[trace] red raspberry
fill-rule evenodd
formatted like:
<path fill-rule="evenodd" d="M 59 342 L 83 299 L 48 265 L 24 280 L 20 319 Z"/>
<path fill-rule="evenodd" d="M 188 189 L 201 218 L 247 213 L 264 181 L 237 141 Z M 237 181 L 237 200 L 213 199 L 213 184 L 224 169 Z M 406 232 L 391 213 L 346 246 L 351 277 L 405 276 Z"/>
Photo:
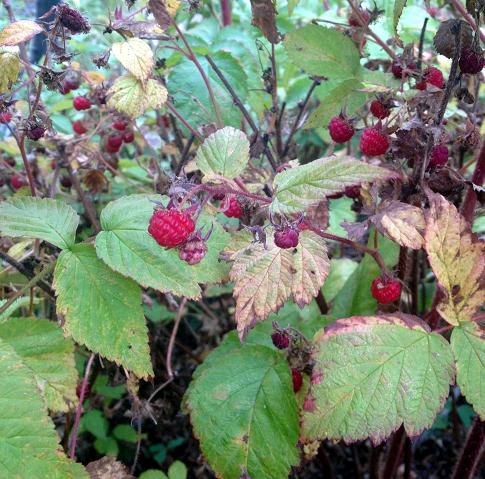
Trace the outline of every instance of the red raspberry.
<path fill-rule="evenodd" d="M 378 303 L 382 304 L 386 304 L 398 300 L 400 296 L 401 292 L 401 286 L 400 282 L 396 280 L 391 278 L 387 278 L 379 276 L 373 280 L 371 287 L 371 292 L 372 296 L 376 299 Z"/>
<path fill-rule="evenodd" d="M 448 161 L 449 152 L 447 147 L 443 145 L 437 145 L 432 148 L 430 157 L 429 166 L 431 168 L 439 167 L 440 166 L 444 166 Z"/>
<path fill-rule="evenodd" d="M 384 154 L 388 150 L 390 143 L 389 137 L 380 130 L 375 127 L 369 127 L 364 130 L 361 136 L 360 141 L 360 149 L 363 154 L 367 156 L 378 156 Z"/>
<path fill-rule="evenodd" d="M 36 141 L 43 137 L 46 130 L 44 126 L 40 125 L 31 125 L 26 131 L 26 135 L 30 140 L 35 141 Z"/>
<path fill-rule="evenodd" d="M 112 135 L 108 137 L 107 142 L 107 146 L 108 146 L 113 149 L 116 149 L 117 152 L 119 148 L 120 148 L 123 142 L 123 136 L 121 135 Z"/>
<path fill-rule="evenodd" d="M 10 122 L 13 116 L 10 112 L 6 111 L 0 113 L 0 124 L 6 124 Z"/>
<path fill-rule="evenodd" d="M 328 126 L 330 137 L 331 135 L 332 140 L 339 144 L 344 143 L 350 140 L 354 134 L 354 130 L 349 120 L 341 115 L 340 116 L 336 116 L 331 119 Z"/>
<path fill-rule="evenodd" d="M 297 393 L 301 388 L 303 383 L 303 379 L 302 374 L 295 368 L 291 368 L 292 378 L 293 389 L 294 393 Z"/>
<path fill-rule="evenodd" d="M 171 248 L 181 244 L 185 241 L 195 229 L 195 224 L 192 218 L 187 214 L 181 211 L 174 209 L 155 209 L 149 223 L 148 231 L 161 247 Z"/>
<path fill-rule="evenodd" d="M 408 74 L 404 69 L 402 64 L 398 61 L 394 61 L 391 66 L 391 71 L 395 78 L 400 80 L 405 78 L 409 75 Z M 417 66 L 413 63 L 409 63 L 411 64 L 406 65 L 406 69 L 409 70 L 415 70 Z"/>
<path fill-rule="evenodd" d="M 423 76 L 423 80 L 415 84 L 418 90 L 426 90 L 427 84 L 435 86 L 436 88 L 443 89 L 445 85 L 445 81 L 442 72 L 438 69 L 434 67 L 430 67 L 424 71 Z"/>
<path fill-rule="evenodd" d="M 359 18 L 355 13 L 351 13 L 348 20 L 350 26 L 357 27 L 358 27 L 362 26 Z M 365 25 L 367 25 L 370 19 L 370 15 L 368 11 L 367 10 L 363 10 L 359 12 L 363 20 Z"/>
<path fill-rule="evenodd" d="M 235 197 L 231 196 L 226 200 L 226 203 L 225 208 L 223 212 L 226 217 L 241 218 L 243 211 L 242 207 L 238 200 Z"/>
<path fill-rule="evenodd" d="M 20 174 L 16 174 L 11 177 L 10 182 L 11 185 L 13 189 L 17 190 L 25 186 L 28 184 L 24 177 L 23 178 Z"/>
<path fill-rule="evenodd" d="M 290 342 L 290 338 L 288 333 L 285 331 L 275 331 L 271 336 L 272 341 L 274 346 L 279 349 L 282 350 L 288 348 Z"/>
<path fill-rule="evenodd" d="M 73 122 L 72 127 L 73 131 L 78 134 L 81 135 L 87 132 L 87 130 L 81 120 L 77 120 Z"/>
<path fill-rule="evenodd" d="M 63 186 L 65 188 L 71 188 L 72 186 L 72 180 L 70 176 L 66 175 L 62 175 L 59 180 L 62 187 Z"/>
<path fill-rule="evenodd" d="M 123 131 L 125 130 L 127 126 L 127 122 L 124 121 L 120 119 L 119 119 L 114 122 L 113 123 L 113 128 L 119 131 Z"/>
<path fill-rule="evenodd" d="M 200 263 L 205 256 L 208 249 L 206 244 L 203 240 L 195 239 L 189 241 L 182 245 L 179 251 L 179 258 L 184 261 L 190 265 L 194 265 Z"/>
<path fill-rule="evenodd" d="M 59 86 L 58 91 L 63 95 L 67 95 L 71 90 L 66 83 L 67 82 L 64 82 Z"/>
<path fill-rule="evenodd" d="M 121 147 L 111 146 L 111 145 L 107 143 L 105 146 L 106 153 L 107 152 L 113 154 L 119 152 L 120 148 Z"/>
<path fill-rule="evenodd" d="M 371 102 L 370 110 L 374 117 L 378 118 L 379 119 L 384 119 L 389 116 L 391 112 L 390 109 L 385 106 L 382 102 L 378 100 L 375 100 Z"/>
<path fill-rule="evenodd" d="M 463 73 L 472 74 L 477 74 L 481 72 L 485 65 L 485 59 L 482 51 L 477 51 L 471 48 L 466 48 L 462 50 L 461 55 L 459 60 L 459 64 L 460 68 Z"/>
<path fill-rule="evenodd" d="M 122 138 L 124 143 L 132 143 L 134 140 L 134 135 L 133 131 L 128 131 L 124 133 Z"/>
<path fill-rule="evenodd" d="M 86 110 L 90 108 L 92 104 L 90 100 L 87 98 L 82 96 L 78 96 L 74 98 L 73 103 L 74 108 L 79 111 Z"/>
<path fill-rule="evenodd" d="M 275 231 L 274 236 L 274 241 L 276 246 L 283 249 L 288 249 L 293 248 L 297 246 L 299 241 L 299 231 L 291 227 L 285 227 L 284 229 Z"/>
<path fill-rule="evenodd" d="M 348 198 L 355 199 L 359 197 L 360 197 L 361 186 L 359 185 L 352 185 L 354 186 L 349 186 L 345 188 L 344 193 L 344 195 L 348 197 Z"/>
<path fill-rule="evenodd" d="M 65 79 L 64 82 L 64 86 L 70 90 L 70 91 L 78 89 L 80 87 L 80 83 L 81 83 L 78 77 L 77 76 L 69 79 Z"/>

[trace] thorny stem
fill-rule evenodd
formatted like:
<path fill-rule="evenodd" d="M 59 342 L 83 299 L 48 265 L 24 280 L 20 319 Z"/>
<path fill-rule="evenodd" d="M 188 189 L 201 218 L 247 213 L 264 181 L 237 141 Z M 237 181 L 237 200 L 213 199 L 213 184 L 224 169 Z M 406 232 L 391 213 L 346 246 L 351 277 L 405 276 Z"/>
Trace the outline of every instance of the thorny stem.
<path fill-rule="evenodd" d="M 429 19 L 425 18 L 421 31 L 419 42 L 419 47 L 417 63 L 417 68 L 420 72 L 421 71 L 424 42 L 427 25 Z"/>
<path fill-rule="evenodd" d="M 485 452 L 485 422 L 476 417 L 470 429 L 464 446 L 461 452 L 453 474 L 452 479 L 472 479 L 475 477 L 475 473 Z"/>
<path fill-rule="evenodd" d="M 89 377 L 90 371 L 95 357 L 95 353 L 92 353 L 89 358 L 86 367 L 85 372 L 81 386 L 79 397 L 79 401 L 76 409 L 76 413 L 75 422 L 73 428 L 71 441 L 70 445 L 69 456 L 72 461 L 75 457 L 75 451 L 78 433 L 79 425 L 83 408 L 83 404 L 87 388 Z"/>
<path fill-rule="evenodd" d="M 204 138 L 192 127 L 190 125 L 183 117 L 178 111 L 173 104 L 167 101 L 166 104 L 167 106 L 170 110 L 195 137 L 202 143 L 204 142 Z"/>

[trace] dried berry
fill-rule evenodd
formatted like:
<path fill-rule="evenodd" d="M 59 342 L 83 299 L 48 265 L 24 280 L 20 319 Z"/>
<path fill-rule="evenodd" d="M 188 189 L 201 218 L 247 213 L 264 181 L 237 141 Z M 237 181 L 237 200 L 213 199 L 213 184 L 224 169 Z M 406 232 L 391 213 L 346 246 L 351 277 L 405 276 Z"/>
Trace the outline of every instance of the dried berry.
<path fill-rule="evenodd" d="M 379 276 L 372 281 L 371 288 L 371 292 L 372 296 L 376 299 L 378 303 L 382 304 L 386 304 L 398 300 L 400 296 L 401 292 L 401 286 L 400 282 L 392 278 Z"/>
<path fill-rule="evenodd" d="M 438 53 L 451 59 L 454 55 L 457 37 L 456 33 L 460 27 L 461 43 L 461 49 L 467 48 L 471 46 L 473 39 L 473 31 L 468 22 L 462 20 L 450 19 L 441 23 L 435 36 L 433 42 L 435 48 Z"/>
<path fill-rule="evenodd" d="M 332 140 L 339 144 L 344 143 L 350 140 L 354 134 L 354 130 L 349 120 L 344 117 L 343 115 L 339 115 L 332 118 L 329 123 L 328 127 L 330 136 L 331 136 Z"/>
<path fill-rule="evenodd" d="M 179 250 L 179 258 L 184 261 L 190 265 L 194 265 L 200 263 L 205 256 L 208 249 L 205 241 L 196 238 L 188 241 L 181 246 Z"/>
<path fill-rule="evenodd" d="M 282 350 L 288 348 L 288 347 L 290 343 L 290 337 L 287 331 L 275 331 L 271 336 L 272 341 L 274 346 L 279 349 Z"/>
<path fill-rule="evenodd" d="M 485 59 L 483 55 L 483 51 L 477 49 L 467 48 L 463 49 L 459 60 L 459 65 L 462 73 L 473 74 L 477 74 L 481 72 L 485 65 Z"/>
<path fill-rule="evenodd" d="M 39 124 L 32 124 L 27 127 L 26 131 L 26 135 L 30 140 L 35 141 L 36 141 L 43 137 L 45 133 L 46 129 L 45 127 Z"/>
<path fill-rule="evenodd" d="M 65 4 L 61 4 L 58 8 L 59 16 L 60 21 L 63 26 L 68 29 L 74 34 L 79 33 L 88 33 L 91 27 L 87 19 L 77 10 L 72 8 Z"/>
<path fill-rule="evenodd" d="M 364 23 L 364 25 L 362 25 L 362 23 L 358 15 L 354 12 L 351 13 L 348 19 L 349 25 L 354 27 L 358 27 L 363 26 L 368 24 L 370 19 L 370 13 L 366 10 L 360 10 L 359 13 Z"/>
<path fill-rule="evenodd" d="M 436 168 L 434 167 L 444 166 L 448 162 L 449 152 L 448 148 L 443 145 L 437 145 L 432 148 L 430 156 L 429 165 L 430 168 Z"/>
<path fill-rule="evenodd" d="M 191 216 L 184 212 L 174 209 L 166 209 L 156 208 L 149 222 L 148 231 L 152 237 L 156 240 L 159 245 L 168 248 L 172 248 L 181 244 L 187 240 L 190 235 L 195 229 L 195 224 Z"/>
<path fill-rule="evenodd" d="M 379 129 L 375 127 L 369 127 L 364 130 L 361 136 L 360 141 L 360 149 L 363 154 L 367 156 L 378 156 L 386 153 L 389 147 L 390 143 L 389 137 L 385 134 Z"/>
<path fill-rule="evenodd" d="M 293 248 L 297 246 L 299 241 L 299 233 L 297 229 L 290 226 L 288 226 L 274 232 L 274 241 L 275 245 L 282 249 L 286 249 Z"/>

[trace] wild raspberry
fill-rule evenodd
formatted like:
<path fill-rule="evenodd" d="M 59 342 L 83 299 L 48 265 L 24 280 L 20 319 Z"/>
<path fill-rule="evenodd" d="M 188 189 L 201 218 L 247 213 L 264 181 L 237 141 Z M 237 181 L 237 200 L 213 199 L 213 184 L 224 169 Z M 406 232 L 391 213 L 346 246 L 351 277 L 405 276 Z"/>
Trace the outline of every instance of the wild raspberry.
<path fill-rule="evenodd" d="M 78 96 L 74 98 L 73 102 L 73 106 L 76 110 L 80 111 L 89 109 L 92 105 L 91 101 L 87 98 L 82 96 Z"/>
<path fill-rule="evenodd" d="M 370 110 L 373 116 L 379 119 L 383 119 L 389 116 L 391 112 L 389 108 L 379 100 L 373 100 L 370 106 Z"/>
<path fill-rule="evenodd" d="M 275 231 L 274 236 L 274 241 L 275 245 L 282 249 L 286 249 L 293 248 L 297 246 L 299 241 L 299 233 L 297 229 L 290 227 L 285 227 L 285 228 Z"/>
<path fill-rule="evenodd" d="M 367 156 L 378 156 L 386 153 L 389 147 L 390 143 L 389 137 L 376 127 L 370 127 L 365 129 L 362 133 L 360 140 L 360 149 L 363 154 Z"/>
<path fill-rule="evenodd" d="M 18 174 L 16 174 L 11 177 L 10 182 L 12 188 L 16 190 L 20 189 L 28 184 L 24 177 Z"/>
<path fill-rule="evenodd" d="M 303 379 L 302 374 L 295 368 L 291 368 L 292 378 L 293 389 L 294 393 L 297 393 L 301 388 L 303 383 Z"/>
<path fill-rule="evenodd" d="M 362 23 L 357 14 L 353 13 L 352 12 L 348 19 L 349 25 L 354 27 L 358 27 L 362 26 Z M 368 11 L 366 10 L 361 10 L 363 11 L 359 11 L 360 16 L 362 19 L 364 23 L 364 25 L 367 25 L 370 19 L 370 15 Z"/>
<path fill-rule="evenodd" d="M 71 89 L 67 86 L 65 82 L 64 82 L 59 86 L 58 91 L 63 95 L 67 95 L 69 92 L 70 94 Z"/>
<path fill-rule="evenodd" d="M 394 77 L 399 80 L 404 79 L 408 76 L 408 72 L 404 71 L 406 70 L 410 70 L 412 71 L 416 69 L 416 65 L 413 63 L 411 63 L 405 66 L 405 69 L 403 66 L 399 61 L 394 61 L 391 66 L 391 71 Z"/>
<path fill-rule="evenodd" d="M 123 137 L 122 138 L 124 143 L 132 143 L 134 140 L 134 135 L 133 131 L 126 131 L 123 135 Z"/>
<path fill-rule="evenodd" d="M 184 261 L 190 265 L 194 265 L 200 263 L 205 256 L 207 252 L 207 247 L 206 242 L 198 239 L 194 239 L 196 240 L 191 240 L 182 245 L 179 251 L 179 258 Z"/>
<path fill-rule="evenodd" d="M 226 217 L 241 218 L 243 211 L 241 204 L 239 202 L 235 197 L 231 196 L 226 201 L 225 209 L 224 210 L 224 214 Z"/>
<path fill-rule="evenodd" d="M 127 122 L 124 121 L 120 119 L 113 122 L 113 128 L 119 131 L 123 131 L 125 130 L 127 126 Z"/>
<path fill-rule="evenodd" d="M 46 130 L 44 126 L 35 124 L 30 126 L 29 126 L 26 131 L 26 135 L 30 140 L 35 141 L 36 141 L 43 137 Z"/>
<path fill-rule="evenodd" d="M 433 67 L 430 67 L 424 71 L 423 76 L 423 80 L 416 84 L 416 88 L 419 90 L 426 90 L 428 84 L 432 85 L 437 88 L 443 89 L 445 85 L 445 80 L 441 71 L 437 68 Z"/>
<path fill-rule="evenodd" d="M 437 145 L 432 148 L 429 163 L 429 167 L 433 168 L 445 165 L 448 161 L 449 151 L 447 147 L 443 145 Z"/>
<path fill-rule="evenodd" d="M 59 18 L 62 25 L 68 29 L 74 34 L 79 33 L 88 33 L 91 27 L 87 19 L 82 16 L 81 13 L 65 4 L 61 4 L 59 7 Z"/>
<path fill-rule="evenodd" d="M 460 68 L 463 73 L 472 74 L 477 74 L 481 72 L 485 65 L 485 59 L 482 51 L 478 51 L 472 48 L 466 48 L 462 50 L 461 55 L 459 60 L 459 64 Z"/>
<path fill-rule="evenodd" d="M 345 188 L 344 193 L 344 195 L 348 197 L 348 198 L 355 199 L 359 197 L 360 197 L 361 186 L 359 185 L 352 185 L 354 186 L 349 186 Z"/>
<path fill-rule="evenodd" d="M 290 342 L 290 338 L 289 334 L 285 331 L 275 331 L 271 336 L 272 341 L 274 346 L 279 349 L 282 350 L 288 348 Z"/>
<path fill-rule="evenodd" d="M 107 142 L 105 146 L 105 148 L 106 152 L 111 153 L 111 154 L 119 152 L 120 148 L 120 146 L 111 145 L 111 144 Z"/>
<path fill-rule="evenodd" d="M 181 211 L 174 209 L 155 209 L 149 223 L 148 231 L 161 247 L 171 248 L 179 245 L 186 241 L 190 235 L 195 229 L 195 224 L 192 218 L 187 214 Z"/>
<path fill-rule="evenodd" d="M 66 75 L 64 79 L 64 85 L 70 90 L 75 90 L 79 88 L 81 84 L 81 78 L 79 74 L 77 72 L 73 71 L 69 71 Z"/>
<path fill-rule="evenodd" d="M 107 146 L 114 149 L 114 148 L 119 149 L 121 146 L 123 142 L 123 136 L 121 135 L 112 135 L 108 137 L 107 142 Z"/>
<path fill-rule="evenodd" d="M 386 304 L 398 300 L 400 296 L 401 292 L 401 286 L 400 282 L 396 280 L 391 278 L 386 278 L 381 276 L 374 279 L 371 285 L 371 292 L 372 296 L 376 299 L 378 303 L 382 304 Z"/>
<path fill-rule="evenodd" d="M 329 123 L 328 127 L 330 136 L 331 136 L 332 140 L 339 144 L 344 143 L 350 140 L 354 134 L 354 130 L 349 120 L 341 115 L 332 118 Z"/>
<path fill-rule="evenodd" d="M 62 187 L 63 186 L 65 188 L 71 188 L 72 186 L 72 180 L 70 176 L 66 175 L 62 175 L 59 180 Z"/>
<path fill-rule="evenodd" d="M 0 124 L 6 124 L 10 122 L 13 116 L 10 112 L 6 111 L 0 113 Z"/>
<path fill-rule="evenodd" d="M 87 132 L 87 130 L 82 121 L 81 120 L 77 120 L 73 122 L 72 127 L 73 131 L 77 134 L 81 135 Z"/>

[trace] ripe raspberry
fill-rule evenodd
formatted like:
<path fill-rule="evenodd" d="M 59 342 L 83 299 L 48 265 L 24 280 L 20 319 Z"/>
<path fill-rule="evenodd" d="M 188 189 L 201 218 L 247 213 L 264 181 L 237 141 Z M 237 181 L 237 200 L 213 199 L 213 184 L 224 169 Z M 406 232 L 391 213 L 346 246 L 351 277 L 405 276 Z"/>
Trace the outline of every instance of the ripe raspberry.
<path fill-rule="evenodd" d="M 439 167 L 440 166 L 444 166 L 448 161 L 449 152 L 447 147 L 443 145 L 437 145 L 432 148 L 430 157 L 429 166 L 431 168 Z"/>
<path fill-rule="evenodd" d="M 174 209 L 155 209 L 149 223 L 148 231 L 161 247 L 171 248 L 181 244 L 185 241 L 195 229 L 195 224 L 192 218 L 187 214 L 181 211 Z"/>
<path fill-rule="evenodd" d="M 200 263 L 205 256 L 208 249 L 205 241 L 195 239 L 189 241 L 182 245 L 179 251 L 179 258 L 184 261 L 190 265 L 194 265 Z"/>
<path fill-rule="evenodd" d="M 332 118 L 329 123 L 328 127 L 330 136 L 331 136 L 332 140 L 339 144 L 344 143 L 350 140 L 354 134 L 354 130 L 349 120 L 341 115 Z"/>
<path fill-rule="evenodd" d="M 58 91 L 63 95 L 67 95 L 71 90 L 66 83 L 67 82 L 64 82 L 59 86 Z"/>
<path fill-rule="evenodd" d="M 106 152 L 111 153 L 115 153 L 119 152 L 120 148 L 120 146 L 113 146 L 108 143 L 106 143 L 105 148 Z"/>
<path fill-rule="evenodd" d="M 226 199 L 226 203 L 225 208 L 223 212 L 226 217 L 241 218 L 243 211 L 242 207 L 238 200 L 235 197 L 231 196 Z"/>
<path fill-rule="evenodd" d="M 373 280 L 371 287 L 371 292 L 372 296 L 376 299 L 378 303 L 382 304 L 386 304 L 398 300 L 400 296 L 401 292 L 401 286 L 400 282 L 396 280 L 391 278 L 387 278 L 379 276 Z"/>
<path fill-rule="evenodd" d="M 119 131 L 123 131 L 125 130 L 127 126 L 127 122 L 124 121 L 120 119 L 114 121 L 112 127 L 113 125 L 113 128 Z"/>
<path fill-rule="evenodd" d="M 423 76 L 423 80 L 415 84 L 418 90 L 426 90 L 427 84 L 435 86 L 436 88 L 443 89 L 445 85 L 445 80 L 441 71 L 434 67 L 430 67 L 424 71 Z"/>
<path fill-rule="evenodd" d="M 117 135 L 112 135 L 108 137 L 107 142 L 107 146 L 114 149 L 116 148 L 118 150 L 121 146 L 123 142 L 123 135 L 119 135 L 115 134 Z"/>
<path fill-rule="evenodd" d="M 358 27 L 362 26 L 359 18 L 355 13 L 351 13 L 351 14 L 348 19 L 349 25 L 354 27 Z M 359 12 L 361 17 L 364 22 L 364 25 L 367 25 L 370 19 L 370 15 L 368 11 L 366 10 L 362 10 Z"/>
<path fill-rule="evenodd" d="M 282 350 L 288 348 L 290 342 L 290 338 L 288 333 L 285 331 L 275 331 L 271 336 L 272 341 L 274 346 L 279 349 Z"/>
<path fill-rule="evenodd" d="M 291 368 L 292 378 L 293 389 L 294 393 L 297 393 L 301 388 L 303 383 L 303 379 L 302 374 L 295 368 Z"/>
<path fill-rule="evenodd" d="M 78 134 L 81 135 L 87 132 L 87 130 L 81 120 L 77 120 L 73 122 L 72 127 L 73 131 Z"/>
<path fill-rule="evenodd" d="M 46 130 L 44 126 L 35 124 L 33 125 L 28 127 L 26 131 L 26 135 L 30 140 L 35 141 L 36 141 L 43 137 Z"/>
<path fill-rule="evenodd" d="M 10 122 L 13 116 L 10 112 L 6 111 L 0 113 L 0 124 L 6 124 Z"/>
<path fill-rule="evenodd" d="M 485 59 L 482 51 L 477 51 L 471 48 L 466 48 L 462 50 L 461 55 L 459 60 L 459 64 L 460 68 L 463 73 L 472 74 L 477 74 L 481 72 L 485 65 Z"/>
<path fill-rule="evenodd" d="M 286 249 L 293 248 L 297 246 L 299 241 L 299 232 L 294 228 L 290 227 L 286 227 L 281 230 L 275 231 L 274 235 L 274 239 L 275 245 L 282 249 Z"/>
<path fill-rule="evenodd" d="M 60 21 L 63 26 L 70 30 L 73 34 L 80 33 L 88 33 L 91 27 L 87 19 L 82 16 L 81 13 L 65 4 L 61 4 L 58 8 Z"/>
<path fill-rule="evenodd" d="M 391 71 L 394 77 L 399 80 L 404 79 L 408 76 L 408 72 L 405 71 L 402 64 L 398 61 L 394 61 L 391 66 Z M 406 65 L 406 69 L 409 70 L 415 70 L 417 66 L 413 63 L 409 63 L 411 64 Z"/>
<path fill-rule="evenodd" d="M 74 108 L 79 111 L 85 110 L 89 109 L 92 105 L 91 101 L 85 97 L 81 96 L 78 96 L 74 98 L 73 103 Z"/>
<path fill-rule="evenodd" d="M 126 131 L 123 135 L 123 137 L 122 138 L 124 143 L 132 143 L 134 140 L 134 135 L 133 131 Z"/>
<path fill-rule="evenodd" d="M 378 118 L 379 119 L 383 119 L 389 116 L 391 112 L 389 108 L 386 107 L 382 102 L 378 100 L 375 100 L 371 102 L 370 110 L 374 117 Z"/>
<path fill-rule="evenodd" d="M 16 174 L 11 177 L 10 182 L 12 188 L 16 190 L 20 189 L 28 184 L 24 177 L 18 174 Z"/>
<path fill-rule="evenodd" d="M 360 149 L 363 154 L 367 156 L 378 156 L 384 154 L 388 150 L 390 143 L 389 137 L 383 133 L 378 129 L 374 127 L 370 127 L 365 129 L 362 133 L 360 140 Z"/>
<path fill-rule="evenodd" d="M 71 188 L 72 186 L 72 181 L 69 175 L 62 175 L 59 180 L 62 187 L 63 186 L 65 188 Z"/>

